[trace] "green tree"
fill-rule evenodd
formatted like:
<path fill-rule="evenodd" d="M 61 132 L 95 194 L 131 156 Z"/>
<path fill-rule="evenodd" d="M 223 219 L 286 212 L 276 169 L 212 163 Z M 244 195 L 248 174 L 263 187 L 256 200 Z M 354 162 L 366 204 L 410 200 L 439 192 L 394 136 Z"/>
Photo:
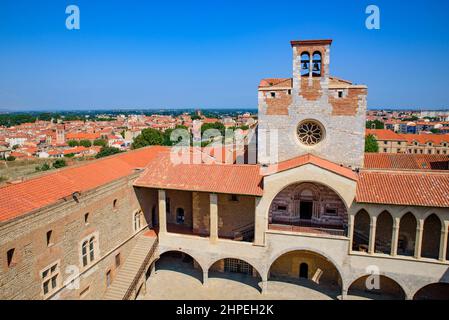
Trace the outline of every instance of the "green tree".
<path fill-rule="evenodd" d="M 110 147 L 104 146 L 106 147 L 102 147 L 99 153 L 97 153 L 96 157 L 97 159 L 113 155 L 114 154 L 120 153 L 123 152 L 119 149 L 114 147 Z"/>
<path fill-rule="evenodd" d="M 369 129 L 373 129 L 373 125 L 374 125 L 374 129 L 384 129 L 385 127 L 384 123 L 382 121 L 378 120 L 373 120 L 375 121 L 367 121 L 366 124 L 366 128 Z"/>
<path fill-rule="evenodd" d="M 137 149 L 152 145 L 163 145 L 164 143 L 164 135 L 162 132 L 152 128 L 148 128 L 141 131 L 143 132 L 135 138 L 133 143 L 132 145 L 132 149 Z"/>
<path fill-rule="evenodd" d="M 368 153 L 377 153 L 379 150 L 378 142 L 374 136 L 370 134 L 370 135 L 367 136 L 365 140 L 365 152 Z"/>
<path fill-rule="evenodd" d="M 34 169 L 38 172 L 42 171 L 46 171 L 50 170 L 50 166 L 46 163 L 45 162 L 42 166 L 38 166 Z"/>
<path fill-rule="evenodd" d="M 107 141 L 103 139 L 96 139 L 95 141 L 94 139 L 93 145 L 95 146 L 99 146 L 103 147 L 107 145 Z"/>
<path fill-rule="evenodd" d="M 66 167 L 67 165 L 66 161 L 63 159 L 58 159 L 53 163 L 53 167 L 56 169 L 63 168 L 61 167 Z"/>
<path fill-rule="evenodd" d="M 70 140 L 66 143 L 71 147 L 75 147 L 80 145 L 80 143 L 78 141 L 74 140 Z"/>
<path fill-rule="evenodd" d="M 9 156 L 5 159 L 8 161 L 15 161 L 16 159 L 17 158 L 13 156 Z"/>
<path fill-rule="evenodd" d="M 247 125 L 243 125 L 239 127 L 241 130 L 245 131 L 249 129 L 249 126 Z"/>
<path fill-rule="evenodd" d="M 88 148 L 92 146 L 92 144 L 90 140 L 81 140 L 79 143 L 80 146 L 84 146 L 84 147 Z"/>
<path fill-rule="evenodd" d="M 64 157 L 68 158 L 72 158 L 76 155 L 73 153 L 68 153 L 70 154 L 65 154 Z"/>

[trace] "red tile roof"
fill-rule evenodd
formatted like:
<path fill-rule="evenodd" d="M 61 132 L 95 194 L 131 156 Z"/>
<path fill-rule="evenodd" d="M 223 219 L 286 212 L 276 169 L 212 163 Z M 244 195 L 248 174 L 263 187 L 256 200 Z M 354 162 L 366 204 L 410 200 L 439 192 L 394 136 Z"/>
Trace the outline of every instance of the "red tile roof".
<path fill-rule="evenodd" d="M 262 79 L 259 85 L 259 88 L 265 88 L 270 87 L 268 88 L 284 87 L 291 88 L 292 86 L 292 78 L 268 78 L 266 79 Z"/>
<path fill-rule="evenodd" d="M 449 155 L 440 155 L 418 154 L 404 154 L 382 153 L 383 154 L 375 153 L 365 153 L 364 164 L 365 169 L 386 169 L 415 170 L 449 170 Z"/>
<path fill-rule="evenodd" d="M 425 144 L 429 142 L 432 142 L 433 144 L 440 145 L 444 142 L 449 143 L 449 134 L 443 134 L 445 135 L 437 134 L 403 134 L 401 135 L 405 140 L 406 138 L 407 142 L 411 144 L 415 141 L 419 142 L 419 144 Z"/>
<path fill-rule="evenodd" d="M 386 140 L 395 141 L 406 141 L 406 140 L 402 135 L 398 134 L 393 131 L 386 129 L 366 129 L 366 135 L 370 135 L 370 134 L 375 136 L 377 140 L 381 140 L 382 141 Z"/>
<path fill-rule="evenodd" d="M 175 164 L 171 161 L 169 152 L 163 152 L 158 155 L 147 167 L 145 171 L 135 182 L 134 186 L 155 188 L 205 192 L 262 196 L 263 192 L 262 187 L 262 178 L 259 166 L 255 165 L 243 165 L 221 164 L 214 163 L 210 164 Z"/>
<path fill-rule="evenodd" d="M 150 147 L 93 161 L 79 166 L 66 168 L 16 184 L 0 187 L 0 222 L 8 220 L 57 202 L 59 200 L 71 195 L 75 192 L 84 192 L 95 188 L 126 176 L 132 174 L 136 168 L 143 168 L 161 151 L 166 149 L 163 147 Z"/>
<path fill-rule="evenodd" d="M 321 168 L 342 176 L 352 180 L 357 180 L 357 174 L 350 169 L 339 165 L 327 160 L 318 157 L 311 154 L 307 154 L 285 161 L 281 162 L 276 165 L 272 165 L 264 169 L 267 174 L 265 175 L 270 175 L 276 173 L 284 171 L 301 166 L 307 164 L 312 164 Z"/>
<path fill-rule="evenodd" d="M 443 207 L 449 207 L 449 174 L 441 173 L 419 172 L 392 172 L 362 171 L 359 175 L 359 180 L 357 184 L 356 201 L 360 203 L 367 203 L 386 204 L 416 206 Z"/>

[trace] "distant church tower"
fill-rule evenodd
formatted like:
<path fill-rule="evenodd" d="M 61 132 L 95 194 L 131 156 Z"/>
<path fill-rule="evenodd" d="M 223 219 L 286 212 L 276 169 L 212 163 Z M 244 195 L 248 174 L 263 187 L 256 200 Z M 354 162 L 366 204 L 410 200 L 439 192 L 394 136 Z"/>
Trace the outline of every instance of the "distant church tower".
<path fill-rule="evenodd" d="M 56 143 L 59 144 L 65 144 L 66 140 L 65 139 L 65 126 L 62 124 L 58 124 L 56 127 Z"/>
<path fill-rule="evenodd" d="M 290 41 L 293 49 L 293 77 L 287 79 L 271 78 L 262 80 L 259 86 L 258 98 L 259 110 L 258 163 L 269 163 L 269 141 L 274 139 L 272 134 L 277 135 L 278 143 L 278 162 L 283 161 L 309 153 L 336 163 L 355 168 L 363 167 L 365 130 L 367 87 L 362 85 L 354 85 L 350 82 L 330 76 L 330 47 L 333 40 L 307 40 L 303 41 Z"/>

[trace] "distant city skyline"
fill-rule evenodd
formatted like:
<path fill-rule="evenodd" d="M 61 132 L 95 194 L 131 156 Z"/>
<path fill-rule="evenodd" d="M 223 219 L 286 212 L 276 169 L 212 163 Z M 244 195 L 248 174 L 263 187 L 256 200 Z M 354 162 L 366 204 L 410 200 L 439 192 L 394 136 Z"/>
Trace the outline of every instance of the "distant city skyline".
<path fill-rule="evenodd" d="M 144 2 L 132 5 L 124 1 L 73 1 L 81 10 L 81 30 L 67 30 L 65 25 L 67 1 L 39 1 L 5 0 L 0 3 L 0 112 L 9 111 L 107 110 L 120 108 L 139 109 L 181 109 L 193 106 L 206 109 L 257 108 L 257 86 L 263 77 L 291 77 L 291 50 L 289 41 L 295 39 L 333 38 L 331 75 L 368 85 L 368 108 L 373 109 L 385 108 L 406 109 L 448 109 L 447 76 L 449 69 L 449 3 L 445 1 L 389 1 L 381 0 L 374 3 L 380 8 L 381 30 L 369 30 L 365 27 L 366 9 L 370 1 L 346 1 L 344 5 L 330 1 L 314 2 L 311 15 L 302 13 L 309 3 L 304 1 L 281 1 L 274 6 L 258 1 L 218 1 L 172 2 L 168 4 Z"/>

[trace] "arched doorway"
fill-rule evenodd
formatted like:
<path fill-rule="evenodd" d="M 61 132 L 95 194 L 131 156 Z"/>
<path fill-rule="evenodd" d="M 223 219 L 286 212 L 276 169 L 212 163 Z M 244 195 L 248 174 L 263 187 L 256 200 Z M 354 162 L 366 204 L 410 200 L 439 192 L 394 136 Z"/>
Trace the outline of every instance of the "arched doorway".
<path fill-rule="evenodd" d="M 283 230 L 287 231 L 312 233 L 343 236 L 346 234 L 347 220 L 347 210 L 343 201 L 336 192 L 324 185 L 318 183 L 302 182 L 290 185 L 277 194 L 270 205 L 269 214 L 269 228 L 273 230 Z"/>
<path fill-rule="evenodd" d="M 413 299 L 416 300 L 449 300 L 449 283 L 433 283 L 435 284 L 430 284 L 420 289 L 415 295 Z"/>
<path fill-rule="evenodd" d="M 441 234 L 441 222 L 437 215 L 433 214 L 425 219 L 423 232 L 421 256 L 427 258 L 439 259 L 440 238 Z"/>
<path fill-rule="evenodd" d="M 196 279 L 201 282 L 203 282 L 203 273 L 201 265 L 190 255 L 186 253 L 179 251 L 167 251 L 160 255 L 159 259 L 155 263 L 155 270 L 157 274 L 160 270 L 169 271 L 173 274 L 174 273 L 178 273 L 195 278 Z"/>
<path fill-rule="evenodd" d="M 417 222 L 415 216 L 410 212 L 401 217 L 400 223 L 397 254 L 405 256 L 413 256 L 415 252 L 415 246 L 416 232 Z"/>
<path fill-rule="evenodd" d="M 393 221 L 392 217 L 388 211 L 383 211 L 377 218 L 376 228 L 375 247 L 375 252 L 378 253 L 391 254 L 391 243 L 392 237 Z"/>
<path fill-rule="evenodd" d="M 342 280 L 339 272 L 336 266 L 330 260 L 318 253 L 306 250 L 294 250 L 283 254 L 274 260 L 269 269 L 269 282 L 272 283 L 286 282 L 319 292 L 329 297 L 335 298 L 341 294 L 341 288 Z"/>
<path fill-rule="evenodd" d="M 368 252 L 369 247 L 370 227 L 370 217 L 368 213 L 364 210 L 360 210 L 355 216 L 354 221 L 354 230 L 353 235 L 352 250 L 355 251 Z"/>
<path fill-rule="evenodd" d="M 251 264 L 244 260 L 236 258 L 225 258 L 217 261 L 212 264 L 209 269 L 209 279 L 223 279 L 241 283 L 247 285 L 256 289 L 261 292 L 262 289 L 260 283 L 262 279 L 260 274 L 256 268 Z"/>
<path fill-rule="evenodd" d="M 348 290 L 348 299 L 361 299 L 384 300 L 404 300 L 406 296 L 404 291 L 400 285 L 394 280 L 386 276 L 382 275 L 366 275 L 359 278 L 353 282 L 350 286 Z"/>
<path fill-rule="evenodd" d="M 308 279 L 309 275 L 308 274 L 308 264 L 306 263 L 301 263 L 300 266 L 299 271 L 300 269 L 299 276 L 299 277 L 304 279 Z"/>

